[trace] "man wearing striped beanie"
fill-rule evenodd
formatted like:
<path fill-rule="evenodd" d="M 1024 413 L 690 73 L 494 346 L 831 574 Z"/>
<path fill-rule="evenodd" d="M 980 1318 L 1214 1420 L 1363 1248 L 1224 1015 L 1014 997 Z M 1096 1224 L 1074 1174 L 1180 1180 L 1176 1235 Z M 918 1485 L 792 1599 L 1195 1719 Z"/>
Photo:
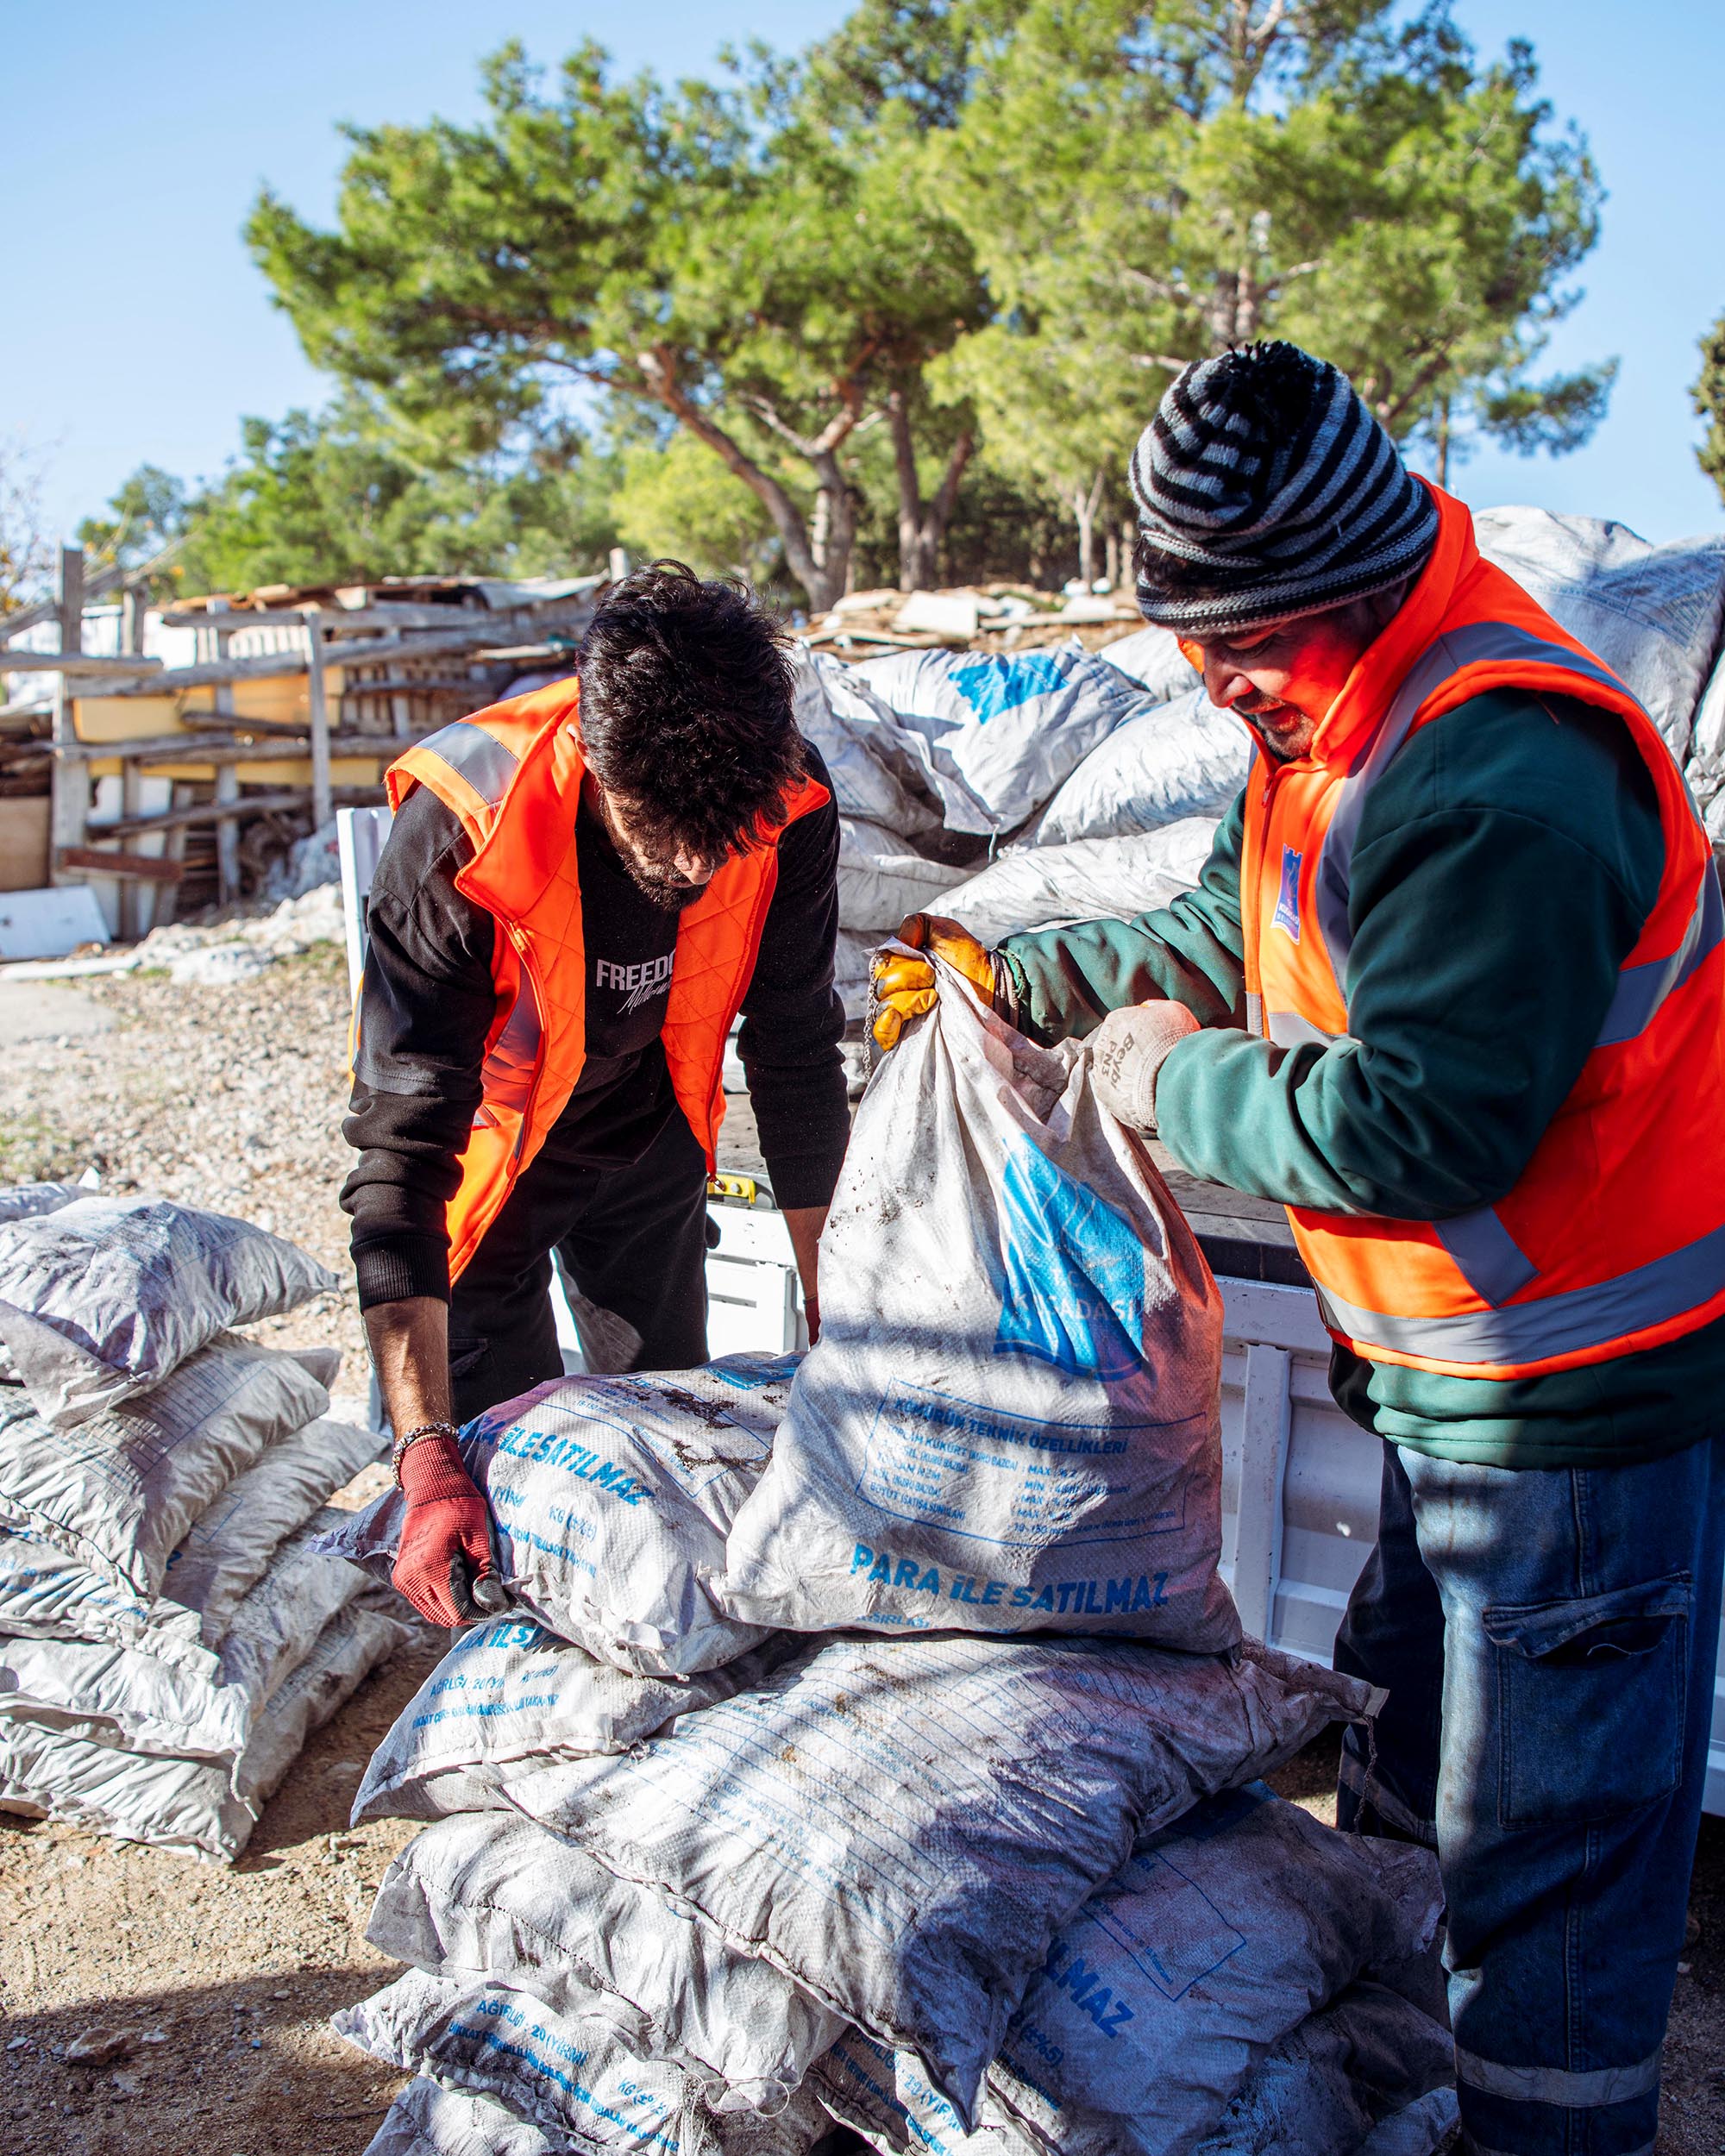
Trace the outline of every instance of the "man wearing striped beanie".
<path fill-rule="evenodd" d="M 1250 728 L 1259 751 L 1195 890 L 1161 912 L 1013 937 L 990 953 L 955 923 L 913 919 L 902 930 L 1038 1037 L 1088 1037 L 1099 1097 L 1195 1175 L 1283 1202 L 1332 1339 L 1331 1388 L 1344 1412 L 1383 1440 L 1380 1534 L 1342 1622 L 1336 1663 L 1389 1689 L 1373 1745 L 1351 1732 L 1341 1774 L 1341 1821 L 1436 1847 L 1448 1899 L 1447 1967 L 1465 2146 L 1521 2156 L 1653 2150 L 1659 2066 L 1705 1780 L 1725 1540 L 1725 1157 L 1716 1125 L 1725 1083 L 1725 925 L 1709 843 L 1661 736 L 1625 685 L 1477 551 L 1467 508 L 1408 473 L 1383 428 L 1337 368 L 1284 343 L 1230 351 L 1188 368 L 1170 388 L 1132 459 L 1140 610 L 1176 634 L 1211 698 Z M 899 956 L 878 981 L 883 1045 L 939 992 L 935 964 Z"/>

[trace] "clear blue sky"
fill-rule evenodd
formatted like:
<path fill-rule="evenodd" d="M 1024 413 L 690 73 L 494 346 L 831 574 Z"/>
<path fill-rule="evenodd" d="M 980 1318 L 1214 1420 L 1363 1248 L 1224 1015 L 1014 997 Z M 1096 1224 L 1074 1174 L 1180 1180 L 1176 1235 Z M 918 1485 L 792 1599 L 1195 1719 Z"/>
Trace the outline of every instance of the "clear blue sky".
<path fill-rule="evenodd" d="M 821 33 L 845 11 L 828 0 L 638 0 L 631 9 L 480 0 L 308 0 L 257 18 L 211 0 L 145 6 L 0 0 L 0 216 L 10 299 L 0 327 L 0 437 L 22 434 L 47 454 L 49 505 L 67 530 L 147 459 L 189 477 L 216 473 L 237 447 L 239 416 L 321 401 L 328 387 L 307 366 L 241 244 L 238 230 L 258 185 L 267 181 L 309 214 L 329 215 L 342 151 L 335 124 L 471 111 L 478 56 L 514 34 L 539 59 L 554 59 L 593 33 L 630 70 L 647 64 L 668 75 L 703 72 L 721 42 L 757 35 L 787 47 Z M 1480 454 L 1452 477 L 1476 505 L 1520 501 L 1622 518 L 1656 541 L 1725 524 L 1725 509 L 1693 461 L 1699 428 L 1687 404 L 1699 332 L 1725 308 L 1725 160 L 1720 154 L 1720 98 L 1725 88 L 1725 6 L 1715 0 L 1456 0 L 1456 16 L 1485 53 L 1519 33 L 1534 42 L 1546 95 L 1587 132 L 1609 191 L 1603 243 L 1582 272 L 1587 298 L 1559 334 L 1553 367 L 1615 353 L 1623 360 L 1610 417 L 1587 449 L 1564 460 Z"/>

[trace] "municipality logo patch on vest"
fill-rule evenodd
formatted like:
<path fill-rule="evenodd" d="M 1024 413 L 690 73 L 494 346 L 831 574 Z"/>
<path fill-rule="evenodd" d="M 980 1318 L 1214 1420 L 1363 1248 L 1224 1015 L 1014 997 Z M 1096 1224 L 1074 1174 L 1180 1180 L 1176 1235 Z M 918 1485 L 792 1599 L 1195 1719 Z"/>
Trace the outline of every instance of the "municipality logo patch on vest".
<path fill-rule="evenodd" d="M 1280 887 L 1272 924 L 1281 929 L 1296 943 L 1300 942 L 1299 892 L 1303 854 L 1299 850 L 1284 845 L 1283 849 Z"/>

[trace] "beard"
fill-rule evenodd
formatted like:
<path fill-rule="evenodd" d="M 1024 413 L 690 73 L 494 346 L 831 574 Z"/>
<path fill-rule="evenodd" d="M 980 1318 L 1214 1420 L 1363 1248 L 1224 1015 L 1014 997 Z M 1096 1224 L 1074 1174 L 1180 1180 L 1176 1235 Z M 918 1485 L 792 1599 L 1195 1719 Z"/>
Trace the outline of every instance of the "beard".
<path fill-rule="evenodd" d="M 1257 736 L 1268 755 L 1277 761 L 1294 761 L 1308 752 L 1315 732 L 1315 722 L 1298 707 L 1259 693 L 1238 699 L 1232 708 Z"/>
<path fill-rule="evenodd" d="M 656 907 L 668 913 L 679 914 L 703 895 L 708 887 L 706 882 L 690 883 L 673 874 L 643 868 L 626 856 L 621 856 L 626 873 L 639 892 Z"/>

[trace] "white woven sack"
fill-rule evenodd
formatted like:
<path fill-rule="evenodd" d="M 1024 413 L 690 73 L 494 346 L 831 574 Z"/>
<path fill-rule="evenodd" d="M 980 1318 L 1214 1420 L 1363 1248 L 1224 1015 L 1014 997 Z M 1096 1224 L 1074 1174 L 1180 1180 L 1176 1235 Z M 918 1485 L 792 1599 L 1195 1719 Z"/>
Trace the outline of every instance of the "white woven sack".
<path fill-rule="evenodd" d="M 330 1718 L 365 1678 L 411 1638 L 409 1626 L 361 1601 L 351 1605 L 326 1628 L 312 1653 L 281 1683 L 260 1714 L 236 1770 L 223 1763 L 139 1754 L 28 1722 L 0 1720 L 0 1808 L 34 1817 L 49 1816 L 125 1839 L 185 1849 L 230 1862 L 242 1852 L 264 1808 L 311 1733 Z"/>
<path fill-rule="evenodd" d="M 840 924 L 844 929 L 882 937 L 895 932 L 907 916 L 919 911 L 937 910 L 934 901 L 955 882 L 951 866 L 925 858 L 908 849 L 902 837 L 881 825 L 848 817 L 841 818 L 837 881 Z"/>
<path fill-rule="evenodd" d="M 1122 671 L 1157 701 L 1167 700 L 1192 688 L 1195 678 L 1194 669 L 1179 649 L 1178 641 L 1172 630 L 1153 625 L 1147 625 L 1101 648 L 1096 655 Z"/>
<path fill-rule="evenodd" d="M 1115 668 L 1075 642 L 1062 648 L 1005 654 L 918 650 L 899 652 L 856 667 L 855 677 L 892 709 L 930 787 L 941 801 L 948 830 L 982 834 L 1011 831 L 1041 806 L 1099 743 L 1143 705 L 1143 694 Z"/>
<path fill-rule="evenodd" d="M 635 2054 L 676 2065 L 702 2081 L 712 2109 L 778 2109 L 844 2026 L 767 1962 L 735 1952 L 709 1927 L 640 1883 L 620 1877 L 567 1840 L 516 1813 L 452 1815 L 426 1830 L 392 1861 L 380 1888 L 367 1937 L 388 1957 L 465 1984 L 485 1979 L 536 1995 L 556 2011 L 580 2010 L 584 2002 L 614 2021 Z"/>
<path fill-rule="evenodd" d="M 240 1601 L 261 1576 L 283 1539 L 370 1461 L 384 1442 L 373 1432 L 324 1417 L 267 1446 L 255 1467 L 236 1477 L 198 1518 L 169 1560 L 162 1595 L 151 1603 L 41 1539 L 21 1533 L 0 1534 L 0 1633 L 41 1639 L 91 1640 L 142 1648 L 154 1657 L 208 1672 L 218 1666 L 210 1647 L 219 1645 Z"/>
<path fill-rule="evenodd" d="M 91 1196 L 90 1189 L 78 1183 L 38 1181 L 0 1188 L 0 1225 L 54 1212 Z"/>
<path fill-rule="evenodd" d="M 1368 1984 L 1357 1986 L 1282 2038 L 1248 2072 L 1227 2103 L 1219 2127 L 1193 2151 L 1193 2156 L 1434 2156 L 1449 2144 L 1458 2115 L 1452 2086 L 1452 2046 L 1446 2028 L 1395 1992 Z M 810 2084 L 827 2111 L 885 2156 L 912 2149 L 923 2156 L 1046 2156 L 1046 2147 L 984 2096 L 988 2122 L 969 2134 L 912 2061 L 849 2029 L 818 2064 Z"/>
<path fill-rule="evenodd" d="M 1191 816 L 1221 817 L 1245 785 L 1254 751 L 1253 738 L 1242 721 L 1214 705 L 1201 688 L 1193 688 L 1163 703 L 1144 704 L 1106 738 L 1066 780 L 1026 836 L 1028 844 L 1040 846 L 1148 831 Z"/>
<path fill-rule="evenodd" d="M 1453 2044 L 1448 2028 L 1394 1991 L 1365 1981 L 1279 2040 L 1242 2083 L 1214 2134 L 1201 2143 L 1193 2156 L 1433 2156 L 1449 2147 L 1459 2118 L 1453 2078 Z"/>
<path fill-rule="evenodd" d="M 1235 1658 L 1170 1653 L 1122 1639 L 999 1639 L 957 1633 L 894 1639 L 852 1636 L 833 1640 L 736 1698 L 687 1716 L 636 1754 L 573 1762 L 512 1780 L 509 1795 L 518 1809 L 711 1926 L 717 1941 L 771 1963 L 820 2003 L 895 2047 L 914 2050 L 941 2093 L 965 2115 L 1026 1986 L 1082 1902 L 1126 1860 L 1136 1834 L 1169 1822 L 1201 1796 L 1267 1772 L 1331 1720 L 1372 1710 L 1369 1688 L 1252 1645 Z"/>
<path fill-rule="evenodd" d="M 64 1431 L 51 1427 L 19 1400 L 0 1394 L 0 1524 L 47 1540 L 105 1578 L 148 1601 L 160 1593 L 171 1555 L 201 1514 L 273 1442 L 324 1414 L 329 1394 L 298 1356 L 221 1336 L 151 1390 Z"/>
<path fill-rule="evenodd" d="M 637 1676 L 601 1661 L 528 1620 L 505 1618 L 464 1632 L 404 1708 L 374 1753 L 354 1801 L 353 1824 L 372 1816 L 433 1818 L 505 1805 L 511 1768 L 625 1751 L 662 1730 L 680 1714 L 697 1710 L 759 1681 L 785 1654 L 775 1642 L 720 1668 L 685 1678 Z"/>
<path fill-rule="evenodd" d="M 363 2156 L 565 2156 L 574 2145 L 563 2135 L 552 2136 L 489 2096 L 445 2088 L 427 2075 L 416 2078 L 396 2099 Z"/>
<path fill-rule="evenodd" d="M 1039 1050 L 983 1007 L 944 965 L 938 1007 L 913 1024 L 873 1078 L 858 1112 L 821 1244 L 822 1334 L 798 1370 L 768 1466 L 731 1529 L 723 1601 L 738 1620 L 812 1632 L 841 1627 L 1120 1633 L 1206 1651 L 1233 1645 L 1239 1620 L 1220 1575 L 1221 1299 L 1198 1244 L 1138 1137 L 1098 1106 L 1082 1051 Z"/>
<path fill-rule="evenodd" d="M 189 1654 L 166 1659 L 146 1649 L 64 1639 L 0 1639 L 0 1719 L 24 1718 L 138 1752 L 235 1760 L 244 1752 L 264 1703 L 315 1647 L 326 1626 L 367 1588 L 364 1576 L 337 1558 L 317 1553 L 310 1545 L 346 1515 L 327 1509 L 282 1543 L 261 1580 L 239 1602 L 217 1653 L 200 1648 L 201 1668 Z"/>
<path fill-rule="evenodd" d="M 716 1603 L 712 1584 L 724 1568 L 724 1534 L 766 1460 L 787 1392 L 791 1363 L 785 1358 L 742 1355 L 672 1376 L 628 1375 L 557 1380 L 475 1419 L 460 1436 L 463 1460 L 492 1504 L 499 1576 L 517 1604 L 547 1629 L 619 1667 L 644 1675 L 686 1675 L 721 1665 L 761 1643 L 766 1628 L 731 1620 Z M 386 1581 L 398 1546 L 404 1505 L 398 1491 L 353 1518 L 325 1546 Z"/>
<path fill-rule="evenodd" d="M 0 1333 L 40 1414 L 64 1429 L 157 1386 L 191 1355 L 227 1328 L 288 1311 L 337 1285 L 336 1276 L 296 1246 L 246 1221 L 144 1197 L 120 1199 L 87 1197 L 52 1213 L 0 1226 Z"/>
<path fill-rule="evenodd" d="M 994 945 L 1014 934 L 1093 919 L 1128 920 L 1170 905 L 1198 882 L 1212 849 L 1219 822 L 1211 818 L 1187 818 L 1150 833 L 1010 850 L 975 876 L 944 892 L 929 906 L 929 912 L 958 918 L 984 945 Z"/>
<path fill-rule="evenodd" d="M 1514 505 L 1476 512 L 1473 527 L 1481 554 L 1515 579 L 1564 628 L 1613 669 L 1640 700 L 1679 761 L 1689 751 L 1692 717 L 1719 646 L 1725 605 L 1725 534 L 1682 540 L 1655 548 L 1621 523 Z"/>
<path fill-rule="evenodd" d="M 1340 1834 L 1259 1786 L 1210 1801 L 1146 1842 L 1069 1924 L 1029 1987 L 987 2080 L 991 2098 L 1046 2148 L 1064 2156 L 1188 2156 L 1217 2128 L 1230 2097 L 1270 2046 L 1362 1976 L 1409 1971 L 1422 1997 L 1433 1992 L 1443 1896 L 1434 1858 L 1426 1850 Z"/>
<path fill-rule="evenodd" d="M 254 1465 L 234 1479 L 200 1515 L 170 1558 L 161 1589 L 165 1600 L 198 1612 L 206 1644 L 220 1643 L 240 1602 L 262 1577 L 279 1546 L 388 1447 L 377 1432 L 329 1417 L 322 1417 L 268 1445 Z"/>
<path fill-rule="evenodd" d="M 0 1534 L 0 1634 L 35 1639 L 92 1640 L 122 1646 L 141 1646 L 155 1657 L 203 1671 L 214 1668 L 215 1658 L 204 1644 L 198 1614 L 162 1599 L 152 1602 L 39 1538 L 15 1531 Z"/>
<path fill-rule="evenodd" d="M 335 2032 L 373 2057 L 406 2071 L 422 2068 L 448 2084 L 489 2096 L 549 2131 L 573 2135 L 575 2147 L 599 2156 L 803 2156 L 825 2126 L 825 2117 L 811 2096 L 797 2096 L 775 2119 L 746 2113 L 719 2117 L 706 2112 L 699 2084 L 672 2066 L 640 2062 L 627 2050 L 611 2021 L 593 2010 L 556 2013 L 529 1994 L 486 1984 L 467 1986 L 411 1970 L 386 1990 L 330 2017 Z"/>
<path fill-rule="evenodd" d="M 919 762 L 921 740 L 900 724 L 891 710 L 841 662 L 825 656 L 798 655 L 794 713 L 800 733 L 820 751 L 839 813 L 873 821 L 909 839 L 932 837 L 942 829 L 942 814 Z"/>

